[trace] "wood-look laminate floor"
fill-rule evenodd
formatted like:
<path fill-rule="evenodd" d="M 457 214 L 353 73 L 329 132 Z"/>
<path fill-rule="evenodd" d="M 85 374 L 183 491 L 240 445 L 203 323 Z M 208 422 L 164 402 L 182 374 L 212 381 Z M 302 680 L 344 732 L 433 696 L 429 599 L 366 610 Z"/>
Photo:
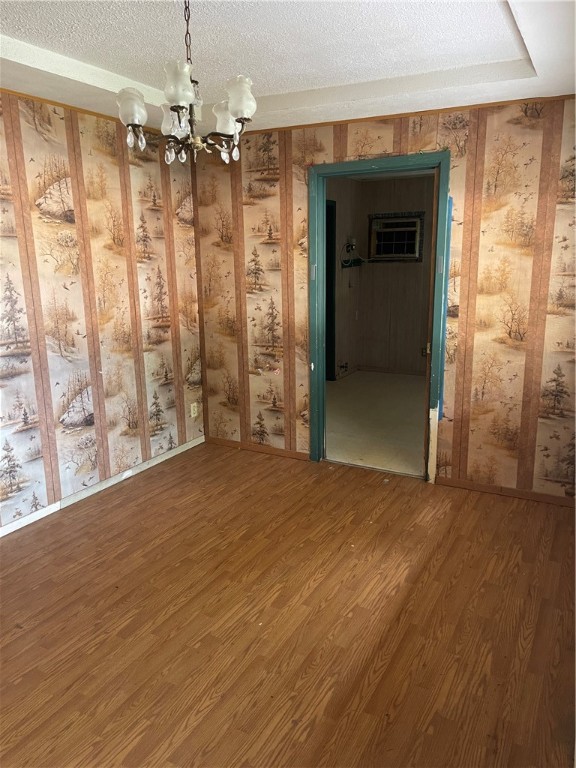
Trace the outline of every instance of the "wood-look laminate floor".
<path fill-rule="evenodd" d="M 392 766 L 549 768 L 572 766 L 574 735 L 573 513 L 567 508 L 431 485 L 418 480 L 343 465 L 317 464 L 205 444 L 2 540 L 2 768 L 191 766 L 248 767 Z"/>

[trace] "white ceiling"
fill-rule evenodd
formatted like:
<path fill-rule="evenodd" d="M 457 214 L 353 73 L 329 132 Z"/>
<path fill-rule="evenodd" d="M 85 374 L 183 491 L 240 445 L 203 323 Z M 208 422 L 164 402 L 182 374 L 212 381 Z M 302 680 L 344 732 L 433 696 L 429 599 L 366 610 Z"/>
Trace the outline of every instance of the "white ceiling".
<path fill-rule="evenodd" d="M 257 129 L 374 116 L 512 99 L 574 94 L 574 0 L 416 0 L 408 3 L 389 0 L 212 0 L 191 2 L 192 60 L 206 105 L 225 98 L 224 83 L 228 77 L 241 73 L 251 76 L 258 105 L 252 128 Z M 151 124 L 159 125 L 164 83 L 163 62 L 184 57 L 183 3 L 179 0 L 2 0 L 0 31 L 0 87 L 116 116 L 115 92 L 134 84 L 145 94 Z M 204 108 L 204 124 L 209 125 L 210 112 Z"/>

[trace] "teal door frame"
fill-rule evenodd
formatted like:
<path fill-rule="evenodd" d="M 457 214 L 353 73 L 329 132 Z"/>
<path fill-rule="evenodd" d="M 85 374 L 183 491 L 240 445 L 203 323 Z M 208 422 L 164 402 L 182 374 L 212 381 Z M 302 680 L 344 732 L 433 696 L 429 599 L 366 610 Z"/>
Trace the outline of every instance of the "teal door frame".
<path fill-rule="evenodd" d="M 309 168 L 309 316 L 310 338 L 310 459 L 318 461 L 325 457 L 325 346 L 326 324 L 325 204 L 327 179 L 360 174 L 364 175 L 393 176 L 399 173 L 438 170 L 436 248 L 431 350 L 430 409 L 438 409 L 443 380 L 444 361 L 442 353 L 445 333 L 444 319 L 446 291 L 446 281 L 444 273 L 448 262 L 447 243 L 450 223 L 448 217 L 450 152 L 443 151 L 319 165 Z"/>

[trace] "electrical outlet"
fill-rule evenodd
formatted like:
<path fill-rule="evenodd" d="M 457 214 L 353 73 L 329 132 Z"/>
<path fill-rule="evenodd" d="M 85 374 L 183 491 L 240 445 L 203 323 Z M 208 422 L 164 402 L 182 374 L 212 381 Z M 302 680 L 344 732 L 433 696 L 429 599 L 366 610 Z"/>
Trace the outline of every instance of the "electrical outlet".
<path fill-rule="evenodd" d="M 193 402 L 190 407 L 190 411 L 191 415 L 192 418 L 196 418 L 198 415 L 198 404 L 197 402 Z"/>

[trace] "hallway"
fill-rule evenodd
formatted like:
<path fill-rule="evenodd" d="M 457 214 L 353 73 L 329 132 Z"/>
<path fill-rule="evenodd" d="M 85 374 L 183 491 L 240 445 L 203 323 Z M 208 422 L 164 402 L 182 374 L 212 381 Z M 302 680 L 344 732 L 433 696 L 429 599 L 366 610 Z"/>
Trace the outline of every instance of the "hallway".
<path fill-rule="evenodd" d="M 425 425 L 425 376 L 358 371 L 339 380 L 326 382 L 326 459 L 334 461 L 386 470 L 402 474 L 423 477 L 425 472 L 424 455 Z"/>

